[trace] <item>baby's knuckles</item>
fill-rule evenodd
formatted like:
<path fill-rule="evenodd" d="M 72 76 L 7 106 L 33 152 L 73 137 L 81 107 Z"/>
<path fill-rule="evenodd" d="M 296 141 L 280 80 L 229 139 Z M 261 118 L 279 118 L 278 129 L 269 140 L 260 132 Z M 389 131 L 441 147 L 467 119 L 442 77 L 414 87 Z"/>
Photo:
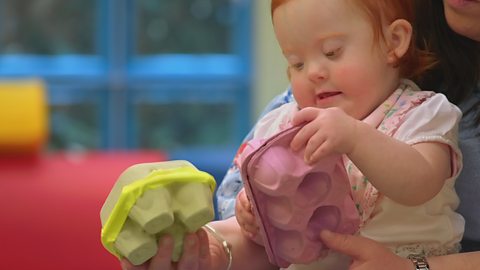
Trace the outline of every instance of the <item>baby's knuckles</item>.
<path fill-rule="evenodd" d="M 320 114 L 324 117 L 319 117 L 317 121 L 322 122 L 322 128 L 327 135 L 327 140 L 333 149 L 332 149 L 335 153 L 342 154 L 347 154 L 351 152 L 355 148 L 356 140 L 357 120 L 347 114 L 339 108 L 332 108 L 324 109 L 324 113 Z"/>

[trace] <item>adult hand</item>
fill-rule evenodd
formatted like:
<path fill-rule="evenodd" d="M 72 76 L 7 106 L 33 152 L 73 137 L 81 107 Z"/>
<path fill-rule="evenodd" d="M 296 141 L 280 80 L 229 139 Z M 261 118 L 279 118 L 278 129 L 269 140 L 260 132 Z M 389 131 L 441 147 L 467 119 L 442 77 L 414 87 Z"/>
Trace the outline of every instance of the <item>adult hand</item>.
<path fill-rule="evenodd" d="M 157 254 L 144 264 L 137 266 L 131 264 L 128 260 L 124 259 L 121 260 L 121 266 L 123 270 L 204 270 L 217 269 L 221 270 L 226 269 L 228 262 L 222 246 L 214 237 L 209 235 L 205 230 L 201 229 L 195 233 L 187 234 L 184 239 L 184 246 L 182 256 L 178 262 L 171 262 L 171 258 L 174 244 L 171 236 L 167 235 L 159 239 L 158 246 L 158 250 Z"/>
<path fill-rule="evenodd" d="M 413 269 L 413 265 L 410 260 L 397 256 L 384 246 L 371 239 L 358 236 L 338 234 L 325 230 L 320 233 L 321 240 L 331 249 L 340 253 L 346 254 L 352 258 L 352 262 L 348 270 L 382 270 L 386 269 L 393 270 L 409 270 Z"/>

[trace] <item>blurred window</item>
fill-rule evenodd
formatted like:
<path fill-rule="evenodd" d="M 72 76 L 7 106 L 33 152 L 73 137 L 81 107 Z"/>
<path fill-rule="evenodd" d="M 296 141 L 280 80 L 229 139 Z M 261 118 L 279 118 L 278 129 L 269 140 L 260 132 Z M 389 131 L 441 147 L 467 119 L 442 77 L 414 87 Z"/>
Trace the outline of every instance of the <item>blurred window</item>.
<path fill-rule="evenodd" d="M 95 41 L 94 37 L 95 29 L 95 15 L 96 5 L 94 0 L 42 0 L 38 1 L 18 0 L 1 0 L 0 17 L 0 51 L 4 54 L 35 54 L 46 55 L 69 54 L 95 54 Z"/>
<path fill-rule="evenodd" d="M 249 112 L 250 78 L 251 0 L 41 0 L 37 1 L 19 0 L 0 0 L 0 79 L 39 77 L 47 81 L 51 119 L 50 149 L 101 149 L 146 148 L 171 151 L 208 147 L 212 149 L 230 147 L 239 143 L 248 128 L 250 116 Z"/>
<path fill-rule="evenodd" d="M 231 10 L 232 6 L 230 0 L 166 0 L 162 1 L 154 0 L 137 0 L 137 21 L 136 28 L 138 44 L 136 50 L 137 54 L 187 53 L 189 54 L 206 53 L 228 53 L 232 52 L 232 48 L 231 44 L 233 31 L 232 32 L 233 15 Z"/>

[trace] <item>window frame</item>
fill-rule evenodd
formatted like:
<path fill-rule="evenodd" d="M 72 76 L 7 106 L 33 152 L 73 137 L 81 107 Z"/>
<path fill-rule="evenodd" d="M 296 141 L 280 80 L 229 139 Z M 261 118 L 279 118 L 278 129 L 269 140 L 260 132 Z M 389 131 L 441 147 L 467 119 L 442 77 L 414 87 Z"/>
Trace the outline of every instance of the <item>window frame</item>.
<path fill-rule="evenodd" d="M 139 96 L 146 95 L 139 92 L 138 88 L 149 89 L 159 88 L 164 89 L 180 82 L 191 87 L 210 84 L 219 89 L 223 86 L 227 90 L 214 92 L 223 99 L 235 105 L 235 137 L 232 141 L 232 145 L 221 147 L 221 151 L 239 143 L 250 127 L 251 108 L 250 103 L 253 70 L 252 65 L 252 0 L 240 0 L 232 1 L 234 16 L 239 19 L 234 26 L 232 38 L 233 50 L 232 54 L 171 54 L 136 57 L 134 53 L 135 21 L 135 0 L 99 0 L 95 2 L 96 12 L 95 55 L 40 55 L 24 54 L 8 55 L 0 54 L 0 79 L 14 79 L 32 77 L 39 77 L 45 80 L 49 89 L 48 96 L 50 104 L 55 105 L 73 104 L 87 100 L 84 92 L 79 90 L 83 88 L 96 88 L 101 89 L 99 100 L 100 111 L 99 120 L 101 124 L 99 149 L 134 149 L 138 146 L 132 107 Z M 154 100 L 162 99 L 162 102 L 179 99 L 178 93 L 169 93 L 165 90 L 149 93 Z M 218 102 L 218 96 L 206 101 L 201 88 L 193 96 L 200 102 Z M 188 153 L 188 149 L 179 149 L 183 153 Z"/>

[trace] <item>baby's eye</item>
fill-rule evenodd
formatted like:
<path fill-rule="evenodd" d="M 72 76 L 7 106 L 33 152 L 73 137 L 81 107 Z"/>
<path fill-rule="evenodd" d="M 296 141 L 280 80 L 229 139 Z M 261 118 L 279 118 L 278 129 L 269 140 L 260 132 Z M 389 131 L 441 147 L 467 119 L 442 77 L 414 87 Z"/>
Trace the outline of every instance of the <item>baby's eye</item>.
<path fill-rule="evenodd" d="M 297 64 L 293 64 L 291 65 L 293 69 L 297 70 L 298 71 L 302 70 L 304 66 L 304 64 L 302 63 L 295 63 Z"/>
<path fill-rule="evenodd" d="M 341 51 L 341 48 L 340 47 L 332 50 L 330 50 L 324 53 L 325 56 L 329 58 L 333 58 L 338 57 Z"/>

